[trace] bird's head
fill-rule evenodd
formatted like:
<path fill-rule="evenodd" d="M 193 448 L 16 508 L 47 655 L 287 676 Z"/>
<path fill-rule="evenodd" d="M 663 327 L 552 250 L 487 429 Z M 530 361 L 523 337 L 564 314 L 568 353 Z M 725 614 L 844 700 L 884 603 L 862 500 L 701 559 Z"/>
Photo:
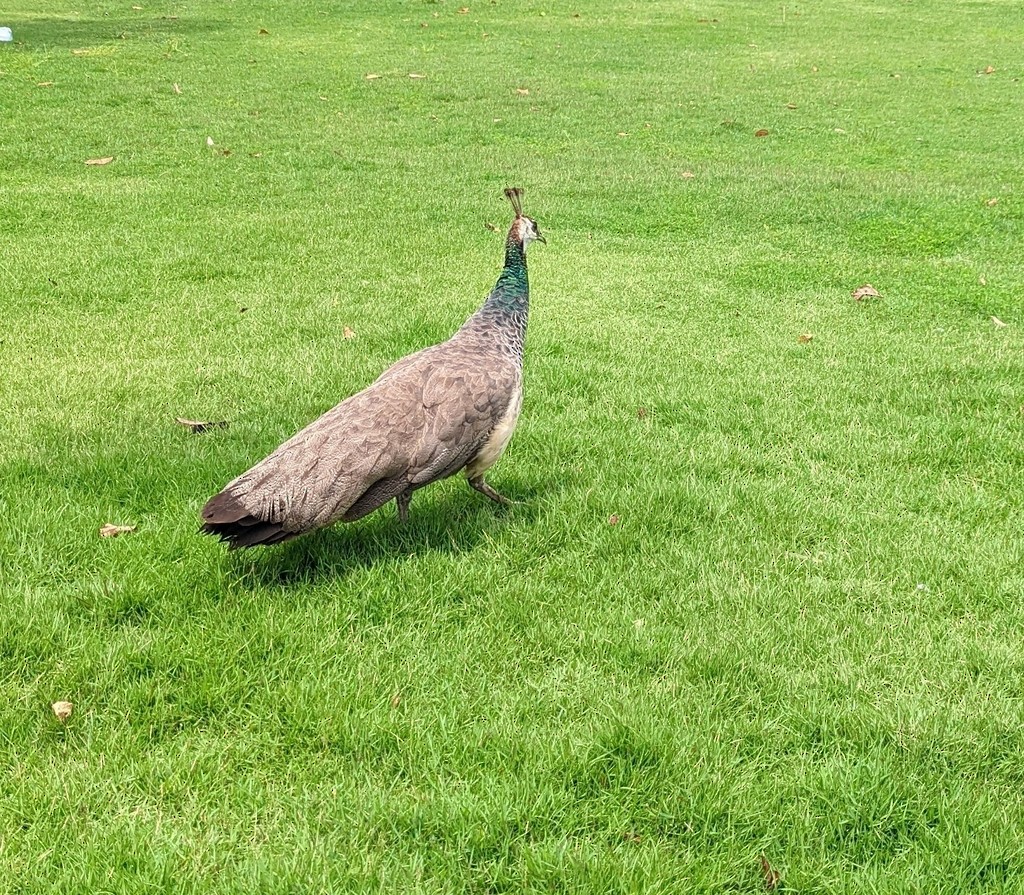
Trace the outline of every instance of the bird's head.
<path fill-rule="evenodd" d="M 510 188 L 505 190 L 505 194 L 511 203 L 516 214 L 516 217 L 509 231 L 509 238 L 522 245 L 524 251 L 532 241 L 547 242 L 541 234 L 537 223 L 532 219 L 523 215 L 521 206 L 522 188 Z"/>

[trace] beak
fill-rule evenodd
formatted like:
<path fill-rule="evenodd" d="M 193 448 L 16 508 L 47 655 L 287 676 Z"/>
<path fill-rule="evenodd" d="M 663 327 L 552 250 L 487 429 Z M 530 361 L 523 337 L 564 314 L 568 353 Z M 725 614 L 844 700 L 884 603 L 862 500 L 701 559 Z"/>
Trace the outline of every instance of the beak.
<path fill-rule="evenodd" d="M 536 238 L 536 241 L 538 241 L 544 244 L 546 244 L 546 240 L 544 236 L 538 234 Z"/>

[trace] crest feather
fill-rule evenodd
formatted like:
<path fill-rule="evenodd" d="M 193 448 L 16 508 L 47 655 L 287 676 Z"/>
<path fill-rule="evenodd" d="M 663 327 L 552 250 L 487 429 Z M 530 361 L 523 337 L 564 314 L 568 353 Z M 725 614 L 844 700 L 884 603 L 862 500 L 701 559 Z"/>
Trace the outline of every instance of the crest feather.
<path fill-rule="evenodd" d="M 522 188 L 506 188 L 504 192 L 506 196 L 512 205 L 517 218 L 522 217 L 522 209 L 521 200 L 523 192 Z"/>

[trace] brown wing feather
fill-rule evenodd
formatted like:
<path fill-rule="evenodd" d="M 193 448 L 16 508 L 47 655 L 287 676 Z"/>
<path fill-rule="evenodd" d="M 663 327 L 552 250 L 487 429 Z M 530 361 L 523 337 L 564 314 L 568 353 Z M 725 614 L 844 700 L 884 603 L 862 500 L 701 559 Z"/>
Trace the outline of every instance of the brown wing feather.
<path fill-rule="evenodd" d="M 350 521 L 372 511 L 406 490 L 418 488 L 458 471 L 475 455 L 504 412 L 521 375 L 515 363 L 490 347 L 471 342 L 460 333 L 448 341 L 400 360 L 365 390 L 348 398 L 278 447 L 274 452 L 230 483 L 203 508 L 204 531 L 217 534 L 238 546 L 275 542 L 342 519 Z"/>

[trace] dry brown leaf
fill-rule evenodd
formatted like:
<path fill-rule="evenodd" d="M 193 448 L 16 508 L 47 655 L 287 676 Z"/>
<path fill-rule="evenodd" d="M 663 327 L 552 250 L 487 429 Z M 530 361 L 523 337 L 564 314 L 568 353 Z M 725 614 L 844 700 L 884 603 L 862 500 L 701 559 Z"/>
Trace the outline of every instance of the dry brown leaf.
<path fill-rule="evenodd" d="M 427 76 L 421 73 L 411 72 L 410 71 L 409 76 L 410 79 L 425 79 Z"/>
<path fill-rule="evenodd" d="M 521 96 L 528 96 L 530 93 L 529 89 L 525 88 L 516 88 L 515 93 Z"/>
<path fill-rule="evenodd" d="M 765 137 L 769 135 L 769 131 L 763 128 L 755 131 L 754 136 L 757 137 Z"/>
<path fill-rule="evenodd" d="M 265 28 L 260 28 L 258 32 L 259 35 L 269 35 L 270 32 Z"/>
<path fill-rule="evenodd" d="M 880 293 L 870 284 L 866 284 L 852 291 L 853 299 L 860 301 L 867 297 L 881 297 Z"/>
<path fill-rule="evenodd" d="M 809 333 L 803 333 L 799 335 L 797 340 L 799 344 L 807 344 L 811 342 L 814 338 L 813 334 Z"/>
<path fill-rule="evenodd" d="M 617 525 L 620 520 L 620 516 L 616 514 L 611 514 L 608 519 L 608 524 L 612 526 Z"/>
<path fill-rule="evenodd" d="M 347 340 L 353 339 L 356 334 L 350 327 L 346 326 L 343 329 L 343 338 Z"/>
<path fill-rule="evenodd" d="M 174 422 L 190 430 L 192 433 L 197 434 L 213 429 L 222 429 L 227 428 L 228 424 L 227 420 L 213 421 L 200 421 L 177 417 Z"/>
<path fill-rule="evenodd" d="M 680 176 L 685 179 L 690 179 L 695 177 L 694 173 L 690 171 L 681 172 Z"/>
<path fill-rule="evenodd" d="M 68 701 L 58 701 L 53 703 L 51 707 L 54 714 L 59 721 L 66 722 L 70 717 L 73 711 L 73 704 Z"/>
<path fill-rule="evenodd" d="M 371 80 L 380 79 L 381 75 L 374 73 L 368 73 L 364 76 L 366 80 Z"/>
<path fill-rule="evenodd" d="M 399 691 L 395 691 L 390 700 L 391 708 L 397 708 L 400 703 L 401 699 L 401 695 Z"/>
<path fill-rule="evenodd" d="M 997 70 L 993 66 L 989 65 L 985 69 L 981 71 L 981 74 L 986 74 L 986 75 L 994 73 Z"/>
<path fill-rule="evenodd" d="M 99 533 L 100 537 L 109 538 L 116 537 L 122 534 L 130 533 L 135 531 L 138 526 L 121 526 L 111 523 L 107 523 L 100 528 Z"/>
<path fill-rule="evenodd" d="M 88 166 L 103 166 L 111 163 L 114 159 L 114 157 L 104 157 L 102 158 L 97 158 L 86 160 L 85 163 Z"/>
<path fill-rule="evenodd" d="M 44 81 L 37 84 L 38 87 L 49 87 L 54 86 L 55 82 L 51 81 Z"/>
<path fill-rule="evenodd" d="M 996 196 L 996 198 L 992 198 L 986 201 L 986 205 L 989 207 L 993 207 L 998 204 L 999 200 Z"/>
<path fill-rule="evenodd" d="M 760 862 L 765 889 L 768 891 L 774 891 L 778 886 L 781 881 L 781 874 L 776 869 L 772 867 L 764 854 L 760 855 Z"/>
<path fill-rule="evenodd" d="M 999 327 L 1004 327 L 1008 325 L 999 318 L 993 315 L 991 318 L 992 323 Z"/>

